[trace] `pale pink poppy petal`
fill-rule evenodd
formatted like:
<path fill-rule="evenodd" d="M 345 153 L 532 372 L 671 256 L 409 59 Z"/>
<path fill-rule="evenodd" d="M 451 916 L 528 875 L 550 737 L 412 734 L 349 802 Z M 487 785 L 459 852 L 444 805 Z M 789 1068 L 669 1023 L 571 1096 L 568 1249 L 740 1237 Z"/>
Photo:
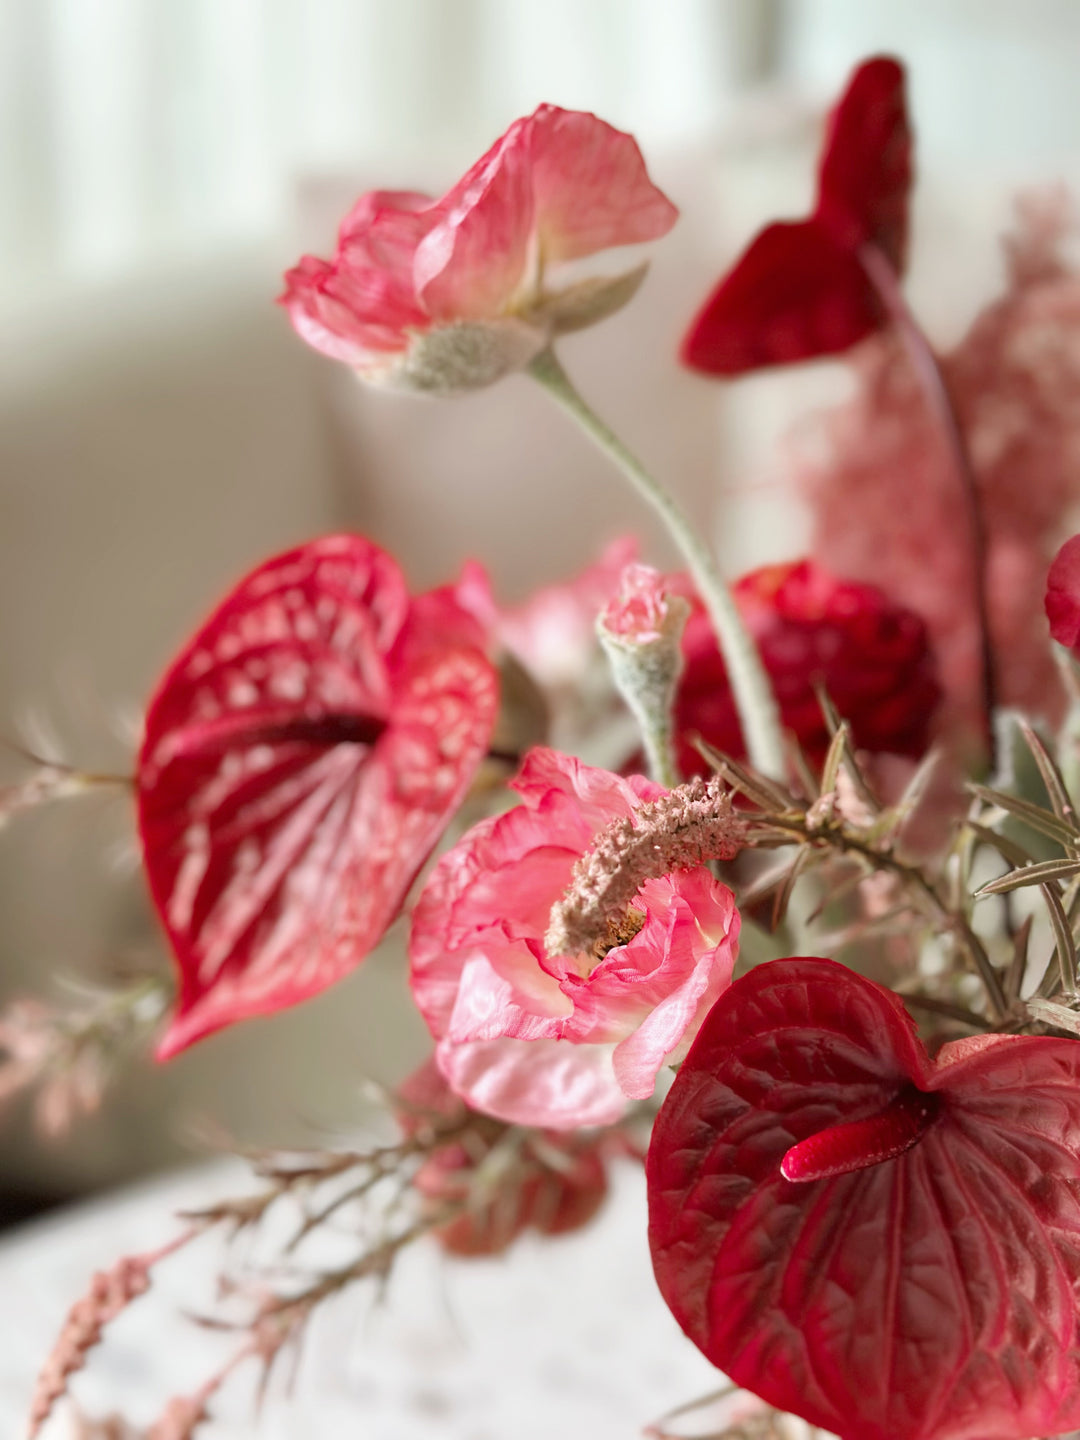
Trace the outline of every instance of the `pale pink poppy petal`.
<path fill-rule="evenodd" d="M 526 755 L 518 775 L 511 784 L 528 804 L 537 805 L 551 793 L 564 795 L 573 801 L 578 822 L 584 824 L 591 835 L 613 821 L 630 815 L 639 803 L 660 798 L 665 792 L 663 787 L 639 775 L 621 776 L 597 767 L 588 766 L 575 758 L 545 747 L 535 747 Z"/>
<path fill-rule="evenodd" d="M 544 262 L 568 261 L 613 247 L 654 240 L 669 232 L 678 217 L 678 210 L 649 179 L 641 152 L 633 137 L 617 130 L 590 113 L 564 110 L 544 104 L 530 118 L 529 142 L 536 209 L 536 227 Z"/>
<path fill-rule="evenodd" d="M 362 195 L 339 226 L 339 251 L 355 263 L 380 267 L 397 272 L 406 277 L 411 287 L 413 264 L 417 245 L 439 217 L 433 198 L 417 192 L 401 191 L 371 191 Z"/>
<path fill-rule="evenodd" d="M 385 355 L 406 350 L 408 343 L 407 329 L 418 329 L 428 325 L 428 318 L 391 275 L 377 269 L 352 267 L 340 261 L 330 263 L 305 255 L 297 266 L 285 274 L 285 290 L 280 299 L 295 329 L 310 346 L 329 357 L 360 368 Z"/>
<path fill-rule="evenodd" d="M 614 1057 L 615 1073 L 625 1093 L 636 1099 L 651 1096 L 660 1067 L 683 1057 L 710 1006 L 730 984 L 738 947 L 740 918 L 731 892 L 702 868 L 646 882 L 636 903 L 646 914 L 646 923 L 630 943 L 612 950 L 588 977 L 567 976 L 563 987 L 574 1001 L 574 1013 L 557 1031 L 564 1037 L 588 1042 L 619 1041 Z"/>
<path fill-rule="evenodd" d="M 453 1090 L 476 1110 L 511 1123 L 560 1130 L 617 1123 L 627 1109 L 627 1101 L 614 1077 L 610 1047 L 572 1044 L 548 1039 L 526 1043 L 504 1039 L 463 1045 L 440 1042 L 436 1052 L 437 1064 Z"/>
<path fill-rule="evenodd" d="M 437 205 L 439 218 L 418 245 L 414 265 L 414 280 L 417 295 L 432 318 L 445 321 L 482 320 L 504 315 L 525 275 L 533 226 L 533 203 L 525 121 L 517 121 Z"/>

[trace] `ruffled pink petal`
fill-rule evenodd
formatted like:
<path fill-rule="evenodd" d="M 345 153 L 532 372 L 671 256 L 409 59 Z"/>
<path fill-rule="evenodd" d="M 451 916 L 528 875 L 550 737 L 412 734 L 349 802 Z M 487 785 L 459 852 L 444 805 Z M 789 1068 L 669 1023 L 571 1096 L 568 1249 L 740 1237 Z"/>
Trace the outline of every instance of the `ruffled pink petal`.
<path fill-rule="evenodd" d="M 310 346 L 331 358 L 359 367 L 408 348 L 407 329 L 424 328 L 429 320 L 392 276 L 378 269 L 353 267 L 342 261 L 331 263 L 305 255 L 297 266 L 285 273 L 285 292 L 279 298 L 297 332 Z"/>
<path fill-rule="evenodd" d="M 614 820 L 629 816 L 640 802 L 658 799 L 665 793 L 664 788 L 640 775 L 620 776 L 609 771 L 587 765 L 572 756 L 544 747 L 534 747 L 526 755 L 518 775 L 511 783 L 527 805 L 535 806 L 553 792 L 565 795 L 575 802 L 576 811 L 592 835 Z"/>
<path fill-rule="evenodd" d="M 614 1078 L 610 1047 L 575 1045 L 556 1040 L 539 1040 L 529 1043 L 507 1040 L 497 1040 L 460 1046 L 441 1041 L 436 1050 L 436 1062 L 453 1090 L 474 1109 L 510 1123 L 559 1130 L 615 1124 L 626 1111 L 627 1101 Z"/>
<path fill-rule="evenodd" d="M 354 264 L 379 267 L 400 274 L 412 287 L 412 272 L 416 249 L 420 241 L 438 219 L 433 198 L 418 192 L 400 191 L 372 191 L 362 195 L 339 226 L 339 251 Z"/>
<path fill-rule="evenodd" d="M 524 276 L 529 255 L 534 213 L 528 150 L 526 121 L 517 121 L 437 204 L 438 219 L 418 245 L 413 268 L 416 293 L 431 317 L 442 321 L 494 319 L 506 312 Z"/>
<path fill-rule="evenodd" d="M 544 262 L 569 261 L 617 246 L 654 240 L 669 232 L 678 217 L 678 210 L 649 179 L 639 147 L 633 137 L 615 129 L 591 113 L 564 110 L 544 104 L 527 121 L 537 233 Z"/>
<path fill-rule="evenodd" d="M 445 1038 L 450 1044 L 466 1044 L 502 1038 L 529 1041 L 544 1038 L 557 1038 L 558 1014 L 541 1014 L 521 1003 L 519 997 L 527 993 L 524 987 L 501 975 L 484 953 L 472 952 L 461 967 L 459 983 Z M 556 1004 L 564 998 L 555 993 L 550 997 Z M 527 959 L 535 970 L 535 960 L 527 955 Z M 569 1001 L 563 1001 L 565 1008 L 569 1010 Z"/>
<path fill-rule="evenodd" d="M 737 953 L 740 921 L 732 893 L 702 868 L 647 882 L 635 903 L 647 914 L 643 929 L 626 945 L 611 951 L 587 978 L 567 975 L 563 987 L 574 1003 L 574 1013 L 557 1031 L 564 1037 L 588 1042 L 619 1041 L 614 1057 L 615 1073 L 626 1094 L 643 1099 L 652 1093 L 659 1068 L 684 1055 L 709 1008 L 730 983 Z"/>
<path fill-rule="evenodd" d="M 521 937 L 525 927 L 507 922 L 500 896 L 514 893 L 497 863 L 500 858 L 499 834 L 511 816 L 516 820 L 522 812 L 514 811 L 482 822 L 440 860 L 429 879 L 414 910 L 410 946 L 410 983 L 415 1001 L 433 1034 L 440 1038 L 453 1030 L 458 1040 L 485 1038 L 509 1032 L 495 1028 L 494 1015 L 502 1017 L 498 1023 L 520 1034 L 528 1030 L 525 1016 L 562 1016 L 568 1007 L 556 981 L 547 975 Z M 483 1027 L 482 1034 L 467 1036 L 464 1028 L 470 1017 Z M 563 860 L 563 875 L 569 872 L 570 858 Z M 482 959 L 483 966 L 469 965 L 474 958 Z"/>

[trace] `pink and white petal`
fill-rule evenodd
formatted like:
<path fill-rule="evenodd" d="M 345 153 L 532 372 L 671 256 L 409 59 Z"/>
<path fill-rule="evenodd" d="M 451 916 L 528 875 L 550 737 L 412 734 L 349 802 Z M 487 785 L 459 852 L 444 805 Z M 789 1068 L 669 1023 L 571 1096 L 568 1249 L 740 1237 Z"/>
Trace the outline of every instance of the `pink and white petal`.
<path fill-rule="evenodd" d="M 526 273 L 533 227 L 533 200 L 524 121 L 518 121 L 470 170 L 462 180 L 437 203 L 438 218 L 417 247 L 414 265 L 415 292 L 429 314 L 440 321 L 493 319 L 507 312 Z"/>
<path fill-rule="evenodd" d="M 284 276 L 286 289 L 280 299 L 296 331 L 310 346 L 329 357 L 360 368 L 383 356 L 404 351 L 409 343 L 406 329 L 423 328 L 429 321 L 407 294 L 402 294 L 392 278 L 378 270 L 351 268 L 339 262 L 332 264 L 306 255 Z"/>
<path fill-rule="evenodd" d="M 571 799 L 584 827 L 593 835 L 613 821 L 630 816 L 639 803 L 657 799 L 666 793 L 663 787 L 639 775 L 624 777 L 603 769 L 586 765 L 576 758 L 545 747 L 535 747 L 527 753 L 518 774 L 510 784 L 528 805 L 536 807 L 553 792 Z"/>
<path fill-rule="evenodd" d="M 731 965 L 713 951 L 701 956 L 685 980 L 649 1012 L 635 1031 L 617 1045 L 613 1058 L 615 1074 L 625 1094 L 633 1099 L 646 1099 L 653 1093 L 658 1073 L 664 1064 L 676 1063 L 685 1056 L 706 1014 L 731 981 Z"/>
<path fill-rule="evenodd" d="M 612 247 L 654 240 L 669 232 L 678 217 L 678 210 L 649 179 L 641 152 L 633 137 L 617 130 L 591 113 L 565 110 L 544 104 L 530 117 L 529 142 L 536 209 L 536 228 L 544 262 L 558 262 L 584 257 Z"/>
<path fill-rule="evenodd" d="M 546 1012 L 521 1003 L 524 990 L 499 973 L 486 954 L 475 950 L 466 956 L 461 967 L 455 1003 L 444 1038 L 448 1044 L 459 1045 L 506 1037 L 524 1041 L 555 1037 L 561 1015 L 569 1010 L 569 1003 L 550 980 L 547 994 L 537 997 L 547 1007 Z M 529 959 L 535 971 L 535 960 Z"/>
<path fill-rule="evenodd" d="M 176 953 L 181 983 L 177 1014 L 158 1052 L 163 1058 L 223 1024 L 297 1003 L 344 976 L 376 945 L 465 790 L 487 745 L 496 706 L 496 679 L 485 657 L 466 649 L 400 676 L 386 660 L 407 615 L 408 596 L 394 560 L 361 537 L 337 535 L 301 547 L 266 562 L 237 586 L 170 667 L 149 707 L 137 778 L 140 835 L 151 891 Z"/>
<path fill-rule="evenodd" d="M 555 1040 L 522 1041 L 503 1039 L 468 1045 L 454 1045 L 442 1040 L 436 1050 L 436 1062 L 451 1088 L 474 1109 L 510 1123 L 559 1130 L 608 1125 L 617 1122 L 625 1112 L 628 1104 L 613 1075 L 610 1047 L 573 1045 Z"/>
<path fill-rule="evenodd" d="M 412 265 L 418 243 L 436 220 L 433 198 L 419 192 L 382 190 L 367 192 L 356 202 L 339 227 L 339 250 L 363 264 L 378 266 L 398 272 L 412 280 Z"/>
<path fill-rule="evenodd" d="M 355 366 L 365 363 L 370 355 L 369 347 L 363 342 L 360 327 L 348 306 L 328 292 L 328 284 L 334 273 L 333 265 L 314 256 L 303 256 L 297 265 L 286 272 L 284 277 L 285 289 L 278 302 L 286 309 L 293 326 L 302 339 L 314 349 L 330 358 Z"/>

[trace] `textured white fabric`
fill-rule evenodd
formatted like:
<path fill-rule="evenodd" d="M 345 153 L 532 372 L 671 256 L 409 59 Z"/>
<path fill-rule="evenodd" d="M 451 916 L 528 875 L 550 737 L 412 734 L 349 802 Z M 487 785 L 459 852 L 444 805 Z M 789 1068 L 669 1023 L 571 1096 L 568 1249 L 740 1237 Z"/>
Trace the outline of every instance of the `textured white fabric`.
<path fill-rule="evenodd" d="M 562 1436 L 630 1440 L 669 1409 L 718 1389 L 722 1379 L 679 1331 L 656 1290 L 648 1257 L 643 1175 L 639 1167 L 618 1167 L 614 1192 L 600 1217 L 582 1232 L 556 1240 L 524 1239 L 502 1260 L 448 1261 L 434 1246 L 420 1245 L 405 1254 L 382 1309 L 360 1290 L 330 1306 L 310 1334 L 291 1401 L 278 1379 L 256 1428 L 252 1418 L 252 1374 L 240 1372 L 221 1398 L 219 1420 L 205 1428 L 206 1440 L 240 1440 L 257 1432 L 260 1440 L 332 1440 L 358 1434 L 389 1440 L 548 1440 Z M 20 1435 L 33 1376 L 72 1300 L 83 1291 L 91 1271 L 138 1247 L 154 1248 L 173 1233 L 169 1212 L 226 1193 L 243 1193 L 245 1176 L 220 1169 L 184 1175 L 35 1226 L 0 1246 L 0 1284 L 9 1314 L 0 1351 L 0 1432 Z M 145 1425 L 177 1389 L 192 1388 L 229 1353 L 230 1338 L 208 1333 L 181 1319 L 180 1310 L 205 1311 L 211 1301 L 215 1254 L 211 1241 L 164 1264 L 152 1289 L 125 1317 L 73 1387 L 87 1413 L 99 1417 L 115 1409 Z M 45 1440 L 64 1440 L 71 1430 L 59 1414 Z"/>

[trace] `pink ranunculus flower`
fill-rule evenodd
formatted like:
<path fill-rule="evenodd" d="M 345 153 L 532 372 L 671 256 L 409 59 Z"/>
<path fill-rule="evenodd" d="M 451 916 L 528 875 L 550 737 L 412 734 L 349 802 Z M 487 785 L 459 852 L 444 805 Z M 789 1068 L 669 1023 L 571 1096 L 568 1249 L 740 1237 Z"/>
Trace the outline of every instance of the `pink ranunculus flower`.
<path fill-rule="evenodd" d="M 590 277 L 556 290 L 547 289 L 548 268 L 614 247 L 654 240 L 667 233 L 677 219 L 677 210 L 650 180 L 636 141 L 590 114 L 544 105 L 515 123 L 440 200 L 410 191 L 376 191 L 363 195 L 343 221 L 334 260 L 305 256 L 286 275 L 282 302 L 299 334 L 317 350 L 352 366 L 364 380 L 422 391 L 451 393 L 483 386 L 528 363 L 554 336 L 603 319 L 631 298 L 644 274 L 643 268 L 618 277 Z"/>
<path fill-rule="evenodd" d="M 640 776 L 621 777 L 545 748 L 531 750 L 513 784 L 524 803 L 476 826 L 438 863 L 414 912 L 410 950 L 412 993 L 437 1042 L 436 1063 L 453 1090 L 475 1109 L 513 1123 L 560 1129 L 613 1123 L 632 1100 L 650 1096 L 661 1066 L 682 1057 L 708 1009 L 731 981 L 740 924 L 732 893 L 702 866 L 644 882 L 620 925 L 612 927 L 610 948 L 590 954 L 547 956 L 544 943 L 551 907 L 564 893 L 575 863 L 604 828 L 667 792 Z"/>

